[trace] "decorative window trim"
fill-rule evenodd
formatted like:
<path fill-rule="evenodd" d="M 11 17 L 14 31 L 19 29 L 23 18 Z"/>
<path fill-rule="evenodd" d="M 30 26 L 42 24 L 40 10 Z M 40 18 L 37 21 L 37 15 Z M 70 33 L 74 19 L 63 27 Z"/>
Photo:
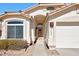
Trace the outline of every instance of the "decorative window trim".
<path fill-rule="evenodd" d="M 13 21 L 8 21 L 7 24 L 7 38 L 12 39 L 23 39 L 24 35 L 23 32 L 24 34 L 23 30 L 23 26 L 24 28 L 23 23 L 24 25 L 23 21 L 17 20 Z M 15 31 L 15 33 L 14 37 L 10 38 L 8 36 L 8 27 L 11 26 L 17 27 L 22 26 L 22 38 L 18 38 L 20 37 L 17 38 L 17 33 Z M 13 29 L 16 31 L 17 29 Z M 10 22 L 12 23 L 9 23 Z M 14 23 L 15 22 L 17 23 Z"/>
<path fill-rule="evenodd" d="M 15 20 L 16 21 L 9 21 L 6 23 L 11 24 L 23 24 L 23 21 L 19 21 Z"/>

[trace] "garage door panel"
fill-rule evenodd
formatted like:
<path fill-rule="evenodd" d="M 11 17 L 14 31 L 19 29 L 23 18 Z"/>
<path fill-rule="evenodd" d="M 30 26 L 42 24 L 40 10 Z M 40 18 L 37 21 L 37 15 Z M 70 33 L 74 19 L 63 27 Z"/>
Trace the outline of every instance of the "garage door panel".
<path fill-rule="evenodd" d="M 57 24 L 55 25 L 60 26 L 79 26 L 79 22 L 57 22 Z"/>
<path fill-rule="evenodd" d="M 59 48 L 79 48 L 79 26 L 57 26 L 56 29 L 56 47 Z"/>
<path fill-rule="evenodd" d="M 79 48 L 78 45 L 79 45 L 79 41 L 72 41 L 70 42 L 66 41 L 68 42 L 64 41 L 56 41 L 59 42 L 64 42 L 62 43 L 55 43 L 57 44 L 56 48 Z"/>

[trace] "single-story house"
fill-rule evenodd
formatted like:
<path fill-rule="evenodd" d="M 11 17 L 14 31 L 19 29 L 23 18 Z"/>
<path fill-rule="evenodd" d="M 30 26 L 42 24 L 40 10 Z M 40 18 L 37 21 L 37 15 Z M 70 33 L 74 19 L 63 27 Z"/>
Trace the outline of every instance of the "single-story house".
<path fill-rule="evenodd" d="M 71 3 L 48 3 L 50 4 L 46 3 L 40 3 L 38 4 L 33 6 L 23 11 L 15 12 L 17 13 L 13 12 L 8 12 L 8 11 L 6 12 L 2 15 L 0 15 L 0 39 L 4 40 L 7 39 L 25 40 L 30 44 L 33 44 L 36 39 L 40 37 L 44 37 L 45 43 L 50 49 L 53 48 L 79 48 L 79 30 L 78 32 L 79 28 L 79 16 L 78 12 L 79 4 Z"/>

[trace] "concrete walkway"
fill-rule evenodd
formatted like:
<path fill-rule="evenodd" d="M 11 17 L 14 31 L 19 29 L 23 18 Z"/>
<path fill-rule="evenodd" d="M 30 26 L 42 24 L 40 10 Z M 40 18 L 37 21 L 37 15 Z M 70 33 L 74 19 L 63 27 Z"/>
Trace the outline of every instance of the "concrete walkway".
<path fill-rule="evenodd" d="M 47 50 L 47 49 L 44 44 L 44 40 L 43 37 L 39 37 L 41 38 L 38 38 L 37 42 L 34 46 L 32 52 L 32 56 L 47 56 L 48 55 Z"/>
<path fill-rule="evenodd" d="M 26 51 L 24 50 L 26 49 L 18 50 L 9 50 L 5 53 L 7 54 L 4 54 L 5 50 L 0 50 L 0 56 L 79 56 L 79 48 L 56 48 L 56 50 L 50 50 L 46 48 L 44 44 L 44 40 L 43 37 L 41 37 L 37 40 L 36 44 L 33 45 L 28 47 Z"/>
<path fill-rule="evenodd" d="M 79 48 L 58 48 L 56 49 L 59 54 L 59 56 L 79 56 Z"/>
<path fill-rule="evenodd" d="M 50 50 L 45 47 L 44 41 L 43 37 L 39 37 L 41 38 L 38 38 L 37 43 L 32 46 L 32 56 L 79 56 L 79 48 L 56 48 L 56 50 Z"/>

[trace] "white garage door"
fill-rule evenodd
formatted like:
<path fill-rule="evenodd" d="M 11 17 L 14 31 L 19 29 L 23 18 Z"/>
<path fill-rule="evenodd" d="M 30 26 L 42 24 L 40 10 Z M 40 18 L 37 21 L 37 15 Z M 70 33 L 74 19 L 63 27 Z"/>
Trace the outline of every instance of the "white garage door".
<path fill-rule="evenodd" d="M 59 48 L 79 48 L 79 23 L 78 22 L 76 23 L 72 22 L 74 23 L 57 23 L 56 32 L 56 47 Z"/>

